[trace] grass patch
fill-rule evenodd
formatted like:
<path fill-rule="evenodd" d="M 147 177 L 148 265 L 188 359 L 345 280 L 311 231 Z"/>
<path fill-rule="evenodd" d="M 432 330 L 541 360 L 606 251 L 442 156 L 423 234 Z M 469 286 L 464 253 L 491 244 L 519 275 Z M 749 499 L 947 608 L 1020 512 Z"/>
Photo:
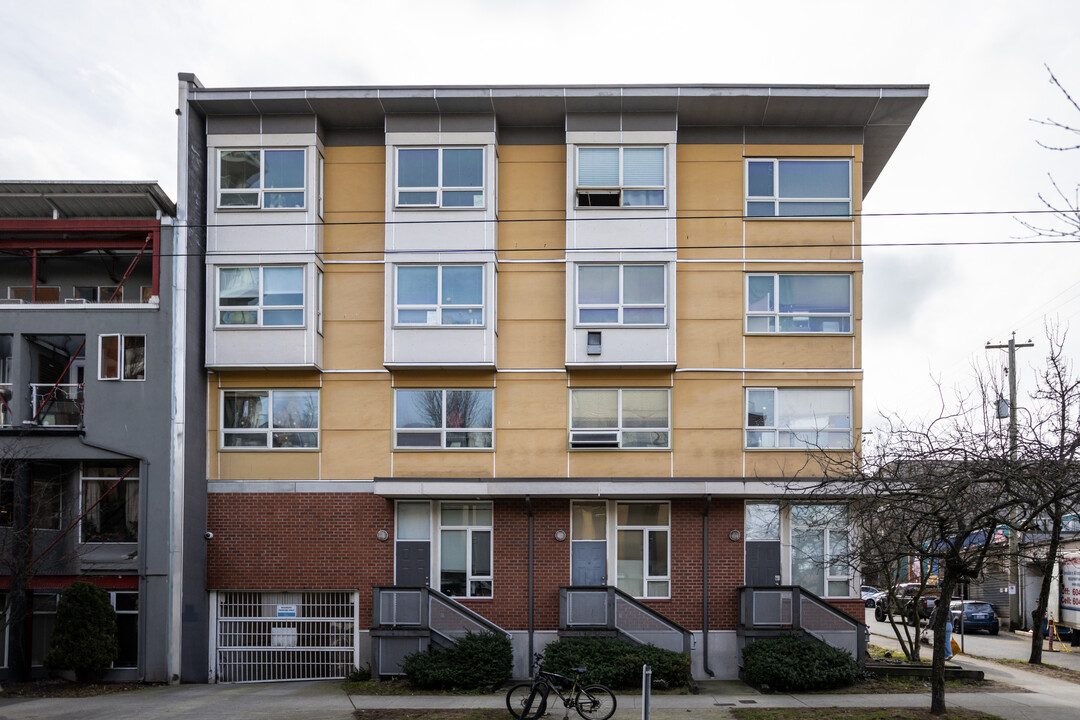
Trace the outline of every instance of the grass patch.
<path fill-rule="evenodd" d="M 960 708 L 949 709 L 944 715 L 931 715 L 929 709 L 915 708 L 801 708 L 739 708 L 731 710 L 731 715 L 738 720 L 1003 720 L 998 716 Z"/>
<path fill-rule="evenodd" d="M 85 683 L 51 679 L 21 683 L 3 683 L 0 697 L 7 698 L 76 698 L 133 692 L 150 687 L 155 687 L 161 684 L 128 682 L 108 683 Z"/>
<path fill-rule="evenodd" d="M 495 709 L 487 709 L 366 709 L 354 711 L 354 719 L 359 720 L 506 720 L 509 716 L 505 708 Z"/>
<path fill-rule="evenodd" d="M 423 689 L 414 686 L 406 680 L 402 679 L 351 681 L 342 682 L 342 688 L 345 693 L 351 695 L 398 696 L 439 695 L 484 695 L 505 693 L 505 688 L 490 692 L 486 690 L 456 690 L 452 691 Z"/>

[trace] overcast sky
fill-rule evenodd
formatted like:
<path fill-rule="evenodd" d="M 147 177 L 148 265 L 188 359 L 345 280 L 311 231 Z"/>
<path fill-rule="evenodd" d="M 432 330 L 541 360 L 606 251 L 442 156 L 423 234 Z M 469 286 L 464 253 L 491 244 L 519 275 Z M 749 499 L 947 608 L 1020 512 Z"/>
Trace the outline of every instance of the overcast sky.
<path fill-rule="evenodd" d="M 660 83 L 930 84 L 930 97 L 866 200 L 863 238 L 864 243 L 900 246 L 866 249 L 863 357 L 867 430 L 880 410 L 923 416 L 936 411 L 935 378 L 948 388 L 970 386 L 973 365 L 989 360 L 998 373 L 1005 353 L 983 351 L 985 342 L 1003 342 L 1014 329 L 1019 340 L 1034 339 L 1037 347 L 1020 351 L 1020 387 L 1028 387 L 1047 348 L 1042 329 L 1047 318 L 1073 324 L 1072 356 L 1080 346 L 1080 248 L 1073 245 L 965 245 L 1029 237 L 1012 212 L 1041 209 L 1037 194 L 1052 192 L 1049 173 L 1074 196 L 1080 177 L 1080 152 L 1054 153 L 1036 142 L 1067 144 L 1071 139 L 1031 121 L 1048 117 L 1080 125 L 1080 116 L 1049 82 L 1045 64 L 1080 98 L 1080 4 L 1073 0 L 906 2 L 603 2 L 592 1 L 350 2 L 21 2 L 0 0 L 0 177 L 7 179 L 156 180 L 175 200 L 177 72 L 194 72 L 206 86 Z M 950 243 L 942 248 L 913 243 Z"/>

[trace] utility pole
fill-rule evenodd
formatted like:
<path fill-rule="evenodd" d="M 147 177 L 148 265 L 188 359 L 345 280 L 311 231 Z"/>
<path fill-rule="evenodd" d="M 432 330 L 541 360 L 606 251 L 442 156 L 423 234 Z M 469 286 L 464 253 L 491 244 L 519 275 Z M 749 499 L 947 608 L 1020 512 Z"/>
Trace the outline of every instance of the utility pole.
<path fill-rule="evenodd" d="M 1020 597 L 1021 590 L 1019 572 L 1019 534 L 1017 510 L 1015 504 L 1010 511 L 1009 553 L 1009 628 L 1014 631 L 1022 626 L 1021 618 Z M 1017 344 L 1014 331 L 1007 344 L 992 345 L 987 343 L 985 349 L 1008 349 L 1009 403 L 1009 446 L 1010 462 L 1015 464 L 1017 453 L 1017 420 L 1016 416 L 1017 404 L 1016 348 L 1027 348 L 1035 346 L 1030 340 L 1026 343 Z"/>

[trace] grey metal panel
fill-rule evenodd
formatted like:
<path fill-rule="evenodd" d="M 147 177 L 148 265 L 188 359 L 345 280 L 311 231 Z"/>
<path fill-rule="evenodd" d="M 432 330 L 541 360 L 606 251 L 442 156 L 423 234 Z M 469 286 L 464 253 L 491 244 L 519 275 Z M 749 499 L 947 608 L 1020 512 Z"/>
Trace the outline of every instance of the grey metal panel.
<path fill-rule="evenodd" d="M 313 114 L 305 114 L 303 115 L 263 115 L 262 120 L 262 133 L 315 133 L 317 129 L 317 117 Z"/>
<path fill-rule="evenodd" d="M 673 113 L 641 112 L 624 112 L 622 116 L 622 131 L 676 131 L 678 124 L 677 115 Z"/>
<path fill-rule="evenodd" d="M 441 131 L 446 132 L 491 132 L 496 129 L 495 118 L 494 114 L 442 114 L 441 119 Z"/>
<path fill-rule="evenodd" d="M 791 127 L 745 127 L 745 143 L 776 144 L 859 144 L 863 142 L 863 127 L 814 127 L 795 126 Z"/>
<path fill-rule="evenodd" d="M 571 584 L 575 586 L 602 586 L 607 584 L 607 545 L 606 541 L 572 541 L 572 553 Z"/>
<path fill-rule="evenodd" d="M 566 138 L 564 130 L 560 127 L 515 127 L 501 126 L 497 134 L 500 145 L 565 145 Z"/>
<path fill-rule="evenodd" d="M 0 217 L 23 217 L 52 218 L 54 208 L 60 212 L 62 218 L 155 218 L 159 212 L 164 215 L 175 216 L 176 206 L 156 183 L 144 181 L 124 182 L 80 181 L 0 181 Z"/>
<path fill-rule="evenodd" d="M 406 586 L 422 587 L 430 585 L 430 552 L 431 542 L 426 541 L 397 541 L 395 548 L 395 585 Z"/>
<path fill-rule="evenodd" d="M 745 584 L 749 586 L 767 586 L 778 585 L 781 573 L 781 547 L 779 541 L 746 541 L 745 546 Z"/>
<path fill-rule="evenodd" d="M 438 132 L 440 115 L 432 114 L 387 114 L 385 120 L 386 132 Z"/>
<path fill-rule="evenodd" d="M 879 102 L 878 96 L 837 98 L 827 104 L 823 104 L 820 98 L 807 94 L 787 97 L 770 97 L 763 119 L 762 124 L 784 126 L 809 125 L 865 125 Z"/>
<path fill-rule="evenodd" d="M 744 131 L 742 127 L 718 126 L 692 126 L 680 123 L 676 140 L 680 144 L 742 144 L 744 136 Z"/>
<path fill-rule="evenodd" d="M 261 128 L 260 115 L 228 115 L 224 116 L 212 115 L 206 118 L 207 135 L 228 134 L 258 134 Z"/>
<path fill-rule="evenodd" d="M 361 146 L 385 146 L 385 135 L 382 127 L 363 128 L 358 126 L 357 128 L 327 128 L 323 138 L 325 147 Z"/>
<path fill-rule="evenodd" d="M 267 98 L 265 99 L 260 97 L 255 99 L 255 104 L 258 111 L 264 115 L 277 114 L 306 114 L 312 111 L 306 97 L 290 98 Z"/>
<path fill-rule="evenodd" d="M 621 116 L 617 113 L 567 113 L 566 118 L 566 131 L 571 132 L 618 132 L 621 128 Z"/>

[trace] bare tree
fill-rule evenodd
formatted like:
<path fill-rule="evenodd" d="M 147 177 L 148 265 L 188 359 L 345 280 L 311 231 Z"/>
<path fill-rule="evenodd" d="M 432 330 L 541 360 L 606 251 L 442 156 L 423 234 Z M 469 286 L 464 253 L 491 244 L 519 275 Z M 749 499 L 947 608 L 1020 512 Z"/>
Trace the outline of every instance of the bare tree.
<path fill-rule="evenodd" d="M 1080 186 L 1073 187 L 1071 193 L 1056 181 L 1053 176 L 1049 176 L 1052 192 L 1038 194 L 1038 198 L 1051 215 L 1057 224 L 1051 225 L 1038 224 L 1022 221 L 1025 226 L 1036 234 L 1045 237 L 1074 237 L 1080 235 Z M 1036 123 L 1064 135 L 1066 139 L 1062 142 L 1049 142 L 1037 141 L 1040 146 L 1046 149 L 1058 152 L 1066 152 L 1080 150 L 1080 126 L 1050 118 L 1032 120 Z M 1076 113 L 1080 115 L 1080 105 L 1063 86 L 1051 69 L 1047 66 L 1049 81 L 1062 95 Z"/>

